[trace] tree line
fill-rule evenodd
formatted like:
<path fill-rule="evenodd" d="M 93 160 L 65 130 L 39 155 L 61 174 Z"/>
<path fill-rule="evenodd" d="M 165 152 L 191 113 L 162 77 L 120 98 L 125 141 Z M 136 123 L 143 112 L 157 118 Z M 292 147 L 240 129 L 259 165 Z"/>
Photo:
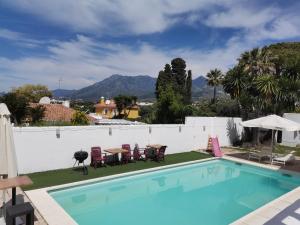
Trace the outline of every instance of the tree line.
<path fill-rule="evenodd" d="M 249 119 L 270 114 L 276 114 L 281 115 L 286 112 L 300 112 L 300 43 L 283 43 L 260 48 L 255 48 L 249 51 L 242 53 L 238 59 L 236 64 L 224 74 L 217 68 L 209 71 L 206 76 L 208 85 L 213 87 L 213 94 L 211 100 L 203 100 L 192 103 L 191 97 L 192 79 L 192 74 L 191 70 L 186 71 L 186 64 L 184 60 L 180 58 L 173 59 L 170 64 L 166 64 L 163 70 L 158 73 L 155 92 L 157 101 L 152 108 L 142 112 L 146 122 L 157 123 L 183 123 L 185 116 L 238 116 L 244 119 Z M 222 87 L 227 96 L 221 98 L 217 98 L 217 87 Z"/>

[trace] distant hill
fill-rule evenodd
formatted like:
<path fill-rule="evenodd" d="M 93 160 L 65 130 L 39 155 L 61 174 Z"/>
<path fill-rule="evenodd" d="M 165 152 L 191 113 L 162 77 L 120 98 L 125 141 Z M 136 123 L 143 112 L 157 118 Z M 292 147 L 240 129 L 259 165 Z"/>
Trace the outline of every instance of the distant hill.
<path fill-rule="evenodd" d="M 55 98 L 71 98 L 71 96 L 78 90 L 74 90 L 60 89 L 55 89 L 57 90 L 53 90 L 52 93 Z"/>
<path fill-rule="evenodd" d="M 195 93 L 203 91 L 203 89 L 207 87 L 207 79 L 205 78 L 206 77 L 200 76 L 199 77 L 193 80 L 192 85 L 192 93 L 195 94 Z"/>
<path fill-rule="evenodd" d="M 80 99 L 92 101 L 96 101 L 100 99 L 101 96 L 111 98 L 120 94 L 127 95 L 134 95 L 143 100 L 149 100 L 155 98 L 155 88 L 156 78 L 151 77 L 146 75 L 130 76 L 117 75 L 115 74 L 101 81 L 89 86 L 83 88 L 78 90 L 67 90 L 59 89 L 51 91 L 55 97 L 62 97 L 76 99 Z M 193 80 L 192 91 L 193 97 L 206 97 L 212 95 L 212 88 L 207 85 L 207 80 L 204 76 L 200 76 Z"/>
<path fill-rule="evenodd" d="M 74 94 L 73 92 L 72 98 L 77 99 L 91 100 L 94 101 L 99 100 L 100 97 L 103 96 L 111 98 L 120 94 L 127 95 L 135 95 L 141 99 L 154 97 L 154 94 L 156 79 L 152 77 L 144 75 L 132 76 L 113 75 L 101 81 L 94 84 L 78 90 Z"/>

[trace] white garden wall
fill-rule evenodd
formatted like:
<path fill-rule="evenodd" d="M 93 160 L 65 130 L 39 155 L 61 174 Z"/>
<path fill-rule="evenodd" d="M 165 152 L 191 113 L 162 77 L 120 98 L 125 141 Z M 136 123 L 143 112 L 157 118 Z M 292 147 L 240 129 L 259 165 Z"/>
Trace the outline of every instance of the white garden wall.
<path fill-rule="evenodd" d="M 283 145 L 295 147 L 298 144 L 300 144 L 300 131 L 291 132 L 283 131 L 282 134 L 282 143 Z M 296 122 L 300 123 L 300 113 L 285 113 L 283 116 L 283 117 Z"/>
<path fill-rule="evenodd" d="M 94 126 L 58 127 L 14 127 L 14 134 L 18 164 L 19 169 L 19 173 L 27 173 L 58 169 L 71 167 L 74 162 L 73 156 L 74 152 L 82 149 L 89 152 L 92 146 L 99 146 L 103 149 L 114 147 L 119 147 L 123 144 L 128 143 L 133 147 L 135 143 L 139 143 L 140 147 L 144 147 L 148 144 L 164 144 L 168 146 L 167 150 L 167 154 L 190 151 L 195 149 L 206 148 L 208 135 L 218 135 L 221 147 L 230 145 L 230 133 L 233 127 L 239 135 L 242 129 L 239 125 L 240 118 L 189 117 L 186 117 L 186 124 L 170 125 L 132 125 Z M 59 139 L 56 134 L 60 134 Z M 86 163 L 90 162 L 89 158 Z M 111 136 L 109 131 L 111 128 Z"/>

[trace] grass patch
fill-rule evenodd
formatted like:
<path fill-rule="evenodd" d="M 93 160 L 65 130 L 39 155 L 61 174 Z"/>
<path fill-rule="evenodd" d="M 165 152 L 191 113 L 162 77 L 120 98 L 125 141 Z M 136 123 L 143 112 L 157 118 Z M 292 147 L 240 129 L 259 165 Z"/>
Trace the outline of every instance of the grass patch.
<path fill-rule="evenodd" d="M 298 156 L 300 156 L 300 147 L 292 147 L 280 145 L 276 145 L 275 152 L 277 153 L 286 154 L 292 151 L 296 151 L 295 155 Z"/>
<path fill-rule="evenodd" d="M 292 151 L 296 151 L 295 155 L 298 156 L 300 156 L 300 147 L 293 147 L 287 146 L 276 144 L 274 151 L 274 153 L 285 154 L 287 154 L 291 152 Z M 251 149 L 250 148 L 240 147 L 235 147 L 234 149 L 241 151 L 243 151 L 247 152 Z"/>
<path fill-rule="evenodd" d="M 202 159 L 212 157 L 209 155 L 197 152 L 187 152 L 185 153 L 181 153 L 166 155 L 164 162 L 159 163 L 151 161 L 143 162 L 145 161 L 139 161 L 135 163 L 128 163 L 130 164 L 112 166 L 102 167 L 95 169 L 91 167 L 88 167 L 88 175 L 83 175 L 82 170 L 75 170 L 71 168 L 42 172 L 27 174 L 32 180 L 33 184 L 29 186 L 24 187 L 23 190 L 29 190 L 46 187 L 64 184 L 79 181 L 106 176 L 123 173 L 145 169 L 161 166 L 169 165 L 184 162 Z"/>

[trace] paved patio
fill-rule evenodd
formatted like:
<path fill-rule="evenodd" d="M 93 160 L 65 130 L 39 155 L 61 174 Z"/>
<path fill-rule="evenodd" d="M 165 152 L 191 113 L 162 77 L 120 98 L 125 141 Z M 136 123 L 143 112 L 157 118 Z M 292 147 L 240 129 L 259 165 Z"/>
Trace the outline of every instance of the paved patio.
<path fill-rule="evenodd" d="M 244 151 L 237 150 L 233 148 L 229 148 L 225 147 L 227 148 L 222 148 L 222 152 L 223 151 L 225 155 L 236 158 L 246 160 L 248 160 L 248 152 Z M 285 165 L 285 166 L 281 164 L 273 164 L 276 166 L 280 169 L 291 171 L 298 172 L 300 173 L 300 157 L 296 157 L 296 160 L 292 163 Z M 266 165 L 270 165 L 270 160 L 266 159 L 267 160 L 262 160 L 260 163 Z M 257 160 L 255 160 L 251 159 L 250 161 L 259 163 Z"/>

